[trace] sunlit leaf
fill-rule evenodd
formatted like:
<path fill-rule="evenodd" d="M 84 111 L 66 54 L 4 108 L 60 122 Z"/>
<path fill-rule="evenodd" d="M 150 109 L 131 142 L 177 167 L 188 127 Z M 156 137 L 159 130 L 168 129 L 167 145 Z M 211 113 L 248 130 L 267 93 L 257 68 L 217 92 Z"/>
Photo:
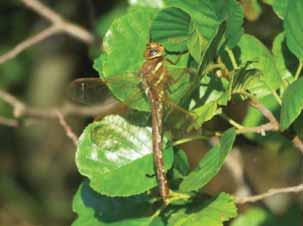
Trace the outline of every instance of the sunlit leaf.
<path fill-rule="evenodd" d="M 206 104 L 204 104 L 198 107 L 191 111 L 195 116 L 196 118 L 194 126 L 193 124 L 192 126 L 197 129 L 198 128 L 200 128 L 203 123 L 208 121 L 211 119 L 221 111 L 218 109 L 218 105 L 217 101 L 213 101 Z"/>
<path fill-rule="evenodd" d="M 218 173 L 222 166 L 227 155 L 231 150 L 236 137 L 235 129 L 231 128 L 224 133 L 221 138 L 219 143 L 208 152 L 200 161 L 197 167 L 186 177 L 184 179 L 180 185 L 180 190 L 184 192 L 196 191 L 201 188 L 205 185 Z"/>
<path fill-rule="evenodd" d="M 103 42 L 104 53 L 102 53 L 100 57 L 96 59 L 95 68 L 99 73 L 100 77 L 104 79 L 115 76 L 125 77 L 128 82 L 118 83 L 109 83 L 109 87 L 115 96 L 122 101 L 137 93 L 140 93 L 140 89 L 138 85 L 139 81 L 134 74 L 128 72 L 137 72 L 142 64 L 144 59 L 143 55 L 146 45 L 149 41 L 149 31 L 153 18 L 157 11 L 156 9 L 144 8 L 139 8 L 129 12 L 125 15 L 115 20 L 110 27 L 105 36 Z M 131 106 L 139 110 L 149 111 L 149 105 L 143 93 L 143 94 L 133 101 Z M 130 77 L 134 77 L 131 81 Z"/>
<path fill-rule="evenodd" d="M 187 43 L 189 36 L 190 15 L 178 8 L 172 7 L 160 11 L 153 21 L 151 29 L 151 36 L 153 41 L 161 42 L 165 46 L 168 51 L 182 52 L 187 50 Z"/>
<path fill-rule="evenodd" d="M 241 36 L 243 33 L 243 26 L 242 28 L 244 14 L 243 16 L 243 10 L 240 4 L 240 3 L 235 0 L 229 0 L 225 1 L 219 0 L 215 0 L 216 4 L 217 11 L 217 15 L 222 21 L 226 19 L 226 29 L 225 36 L 227 40 L 227 45 L 231 48 L 235 47 L 239 40 L 240 40 Z"/>
<path fill-rule="evenodd" d="M 109 87 L 114 96 L 118 98 L 121 101 L 126 103 L 128 107 L 143 111 L 150 111 L 150 106 L 146 96 L 142 89 L 141 80 L 138 75 L 138 72 L 144 61 L 144 53 L 146 45 L 149 41 L 149 31 L 153 17 L 156 15 L 157 10 L 145 9 L 138 8 L 130 11 L 124 16 L 114 21 L 104 39 L 104 47 L 105 53 L 95 60 L 94 66 Z M 187 70 L 183 70 L 188 63 L 189 54 L 182 54 L 179 58 L 178 64 L 176 66 L 172 66 L 165 62 L 165 65 L 168 69 L 169 76 L 173 77 L 172 80 L 176 77 L 182 79 L 177 79 L 177 82 L 169 87 L 170 94 L 170 99 L 177 103 L 188 89 L 190 77 Z M 170 54 L 166 57 L 173 61 L 177 56 Z"/>
<path fill-rule="evenodd" d="M 122 225 L 135 226 L 149 226 L 153 220 L 153 218 L 147 216 L 152 210 L 147 196 L 142 195 L 128 198 L 112 198 L 101 195 L 97 193 L 89 187 L 89 181 L 84 181 L 80 186 L 74 198 L 73 203 L 73 211 L 78 215 L 77 219 L 73 222 L 72 226 L 118 226 Z"/>
<path fill-rule="evenodd" d="M 253 62 L 249 68 L 255 69 L 259 70 L 261 74 L 260 79 L 255 81 L 255 82 L 250 84 L 249 90 L 253 93 L 259 97 L 261 97 L 269 94 L 273 91 L 280 87 L 281 83 L 281 79 L 272 55 L 268 49 L 257 39 L 250 35 L 246 34 L 242 36 L 242 37 L 238 45 L 240 49 L 239 57 L 241 65 L 252 60 Z"/>
<path fill-rule="evenodd" d="M 101 194 L 112 196 L 128 196 L 142 193 L 156 186 L 157 182 L 154 169 L 152 147 L 152 136 L 150 128 L 134 126 L 130 124 L 125 120 L 118 116 L 107 116 L 101 121 L 90 124 L 84 131 L 80 138 L 76 155 L 76 162 L 79 172 L 90 179 L 90 184 L 93 189 Z M 164 152 L 165 168 L 167 169 L 171 168 L 173 161 L 173 152 L 171 148 L 166 148 Z"/>
<path fill-rule="evenodd" d="M 216 37 L 223 37 L 223 29 L 218 29 L 220 28 L 219 24 L 218 26 L 214 32 L 210 37 L 206 37 L 202 30 L 200 29 L 201 25 L 195 22 L 192 22 L 190 31 L 191 35 L 187 44 L 188 46 L 188 50 L 195 60 L 197 62 L 201 64 L 203 63 L 206 65 L 215 54 L 217 50 L 216 45 L 211 45 L 213 44 Z M 213 47 L 215 48 L 210 48 Z"/>
<path fill-rule="evenodd" d="M 148 7 L 159 8 L 163 8 L 165 4 L 163 0 L 152 0 L 154 1 L 146 0 L 128 0 L 128 3 L 133 6 L 139 6 Z"/>
<path fill-rule="evenodd" d="M 284 19 L 287 13 L 287 9 L 289 0 L 275 0 L 272 6 L 276 14 L 282 19 Z"/>
<path fill-rule="evenodd" d="M 209 0 L 204 1 L 196 0 L 171 0 L 167 2 L 169 6 L 176 7 L 181 9 L 185 12 L 191 17 L 190 34 L 189 40 L 187 46 L 188 44 L 188 49 L 191 54 L 198 63 L 201 63 L 202 59 L 218 31 L 219 27 L 222 22 L 217 15 L 216 12 L 215 6 L 213 2 Z"/>
<path fill-rule="evenodd" d="M 192 127 L 198 128 L 205 122 L 213 118 L 213 117 L 221 112 L 220 107 L 226 105 L 228 101 L 229 101 L 231 97 L 231 93 L 229 91 L 229 82 L 225 78 L 219 77 L 214 74 L 208 74 L 210 75 L 203 76 L 200 82 L 199 92 L 198 93 L 198 97 L 191 101 L 190 107 L 191 111 L 196 117 L 195 123 Z"/>
<path fill-rule="evenodd" d="M 249 64 L 253 63 L 252 62 L 248 62 L 243 66 L 242 66 L 231 73 L 232 80 L 230 84 L 232 93 L 240 93 L 245 91 L 250 87 L 252 83 L 256 82 L 256 80 L 260 79 L 260 72 L 256 69 L 248 69 Z"/>
<path fill-rule="evenodd" d="M 263 209 L 259 208 L 252 208 L 240 215 L 237 219 L 232 222 L 231 226 L 248 226 L 246 225 L 253 226 L 262 226 L 271 222 L 270 226 L 271 225 L 273 225 L 273 216 L 267 211 Z"/>
<path fill-rule="evenodd" d="M 294 75 L 298 64 L 298 60 L 297 59 L 289 50 L 286 45 L 285 39 L 285 35 L 284 33 L 280 33 L 274 40 L 272 50 L 275 62 L 276 62 L 276 66 L 280 75 L 281 78 L 289 83 L 293 82 L 294 78 Z"/>
<path fill-rule="evenodd" d="M 290 5 L 289 3 L 288 5 L 286 15 L 284 22 L 284 26 L 288 48 L 293 52 L 300 61 L 303 61 L 303 34 L 302 36 L 303 30 L 303 13 L 302 15 L 303 7 L 303 1 L 301 0 L 292 0 Z"/>
<path fill-rule="evenodd" d="M 219 77 L 213 74 L 210 74 L 202 77 L 200 84 L 201 84 L 199 90 L 199 98 L 202 102 L 200 103 L 206 104 L 214 101 L 218 101 L 222 104 L 219 100 L 223 97 L 226 91 L 228 91 L 229 85 L 229 83 L 225 78 Z"/>
<path fill-rule="evenodd" d="M 175 150 L 174 163 L 173 168 L 174 174 L 177 174 L 177 176 L 181 177 L 181 178 L 185 176 L 189 173 L 190 169 L 189 163 L 188 160 L 186 153 L 182 150 L 181 149 L 176 151 Z"/>
<path fill-rule="evenodd" d="M 257 207 L 253 207 L 249 209 L 246 210 L 237 217 L 231 224 L 231 226 L 266 226 L 284 226 L 288 225 L 295 226 L 301 226 L 302 221 L 301 218 L 301 211 L 299 206 L 295 206 L 288 208 L 286 213 L 283 213 L 283 215 L 274 215 L 268 210 L 264 208 Z"/>
<path fill-rule="evenodd" d="M 263 2 L 267 4 L 271 5 L 277 0 L 263 0 Z"/>
<path fill-rule="evenodd" d="M 115 8 L 108 12 L 102 15 L 96 22 L 96 31 L 99 36 L 102 37 L 105 35 L 111 24 L 114 20 L 115 19 L 123 15 L 127 12 L 127 4 L 118 4 Z"/>
<path fill-rule="evenodd" d="M 224 222 L 236 216 L 237 210 L 233 199 L 228 194 L 222 193 L 213 199 L 205 202 L 201 202 L 191 205 L 186 208 L 182 208 L 172 214 L 168 220 L 168 226 L 223 226 L 223 222 Z"/>
<path fill-rule="evenodd" d="M 283 130 L 287 129 L 294 121 L 299 115 L 301 112 L 303 108 L 303 92 L 300 92 L 300 90 L 303 90 L 303 78 L 297 80 L 287 87 L 287 88 L 283 96 L 282 103 L 280 119 L 280 128 Z"/>

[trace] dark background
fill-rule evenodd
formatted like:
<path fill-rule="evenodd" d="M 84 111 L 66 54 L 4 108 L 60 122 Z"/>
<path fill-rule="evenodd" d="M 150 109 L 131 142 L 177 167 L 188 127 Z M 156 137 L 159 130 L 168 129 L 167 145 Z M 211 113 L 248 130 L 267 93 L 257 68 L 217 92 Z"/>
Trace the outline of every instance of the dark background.
<path fill-rule="evenodd" d="M 11 128 L 0 125 L 0 226 L 59 225 L 69 225 L 76 216 L 72 212 L 72 198 L 82 179 L 77 171 L 74 160 L 75 147 L 67 136 L 57 120 L 33 120 L 17 128 Z M 89 47 L 83 43 L 67 35 L 63 34 L 54 36 L 36 45 L 22 53 L 15 58 L 0 65 L 0 88 L 8 91 L 32 106 L 47 107 L 58 106 L 64 101 L 66 94 L 66 88 L 73 79 L 86 76 L 94 76 L 98 74 L 92 69 L 93 59 L 101 48 L 98 44 Z M 263 192 L 273 187 L 279 187 L 295 185 L 302 182 L 302 158 L 296 149 L 278 140 L 265 142 L 261 146 L 240 136 L 235 154 L 241 157 L 245 181 L 250 190 L 257 193 Z M 122 1 L 89 1 L 70 0 L 52 1 L 42 1 L 68 19 L 86 28 L 97 36 L 99 41 L 113 18 L 125 10 L 126 2 Z M 38 32 L 50 24 L 46 20 L 27 8 L 17 1 L 0 1 L 0 54 L 4 53 L 26 38 Z M 270 6 L 261 3 L 260 11 L 252 7 L 246 7 L 245 31 L 258 37 L 270 49 L 273 39 L 282 29 L 282 23 L 272 11 Z M 291 226 L 291 220 L 297 221 L 301 209 L 299 196 L 286 195 L 275 197 L 260 205 L 285 222 Z M 227 165 L 219 175 L 205 190 L 210 193 L 215 193 L 220 191 L 239 192 L 239 185 Z M 197 142 L 185 146 L 193 166 L 206 149 L 205 144 Z M 91 118 L 77 117 L 68 117 L 68 121 L 78 136 Z M 12 117 L 12 108 L 0 101 L 0 116 Z M 244 114 L 243 108 L 238 110 L 236 104 L 231 111 L 239 113 L 238 117 Z M 242 206 L 240 210 L 245 210 L 249 206 Z"/>

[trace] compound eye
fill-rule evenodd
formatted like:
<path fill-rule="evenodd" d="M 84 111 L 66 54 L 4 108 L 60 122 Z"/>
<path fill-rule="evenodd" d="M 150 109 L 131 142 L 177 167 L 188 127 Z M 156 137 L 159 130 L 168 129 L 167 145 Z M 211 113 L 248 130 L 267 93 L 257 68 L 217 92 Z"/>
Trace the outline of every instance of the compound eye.
<path fill-rule="evenodd" d="M 155 49 L 151 49 L 150 52 L 150 56 L 152 56 L 152 57 L 157 55 L 158 53 L 159 52 Z"/>

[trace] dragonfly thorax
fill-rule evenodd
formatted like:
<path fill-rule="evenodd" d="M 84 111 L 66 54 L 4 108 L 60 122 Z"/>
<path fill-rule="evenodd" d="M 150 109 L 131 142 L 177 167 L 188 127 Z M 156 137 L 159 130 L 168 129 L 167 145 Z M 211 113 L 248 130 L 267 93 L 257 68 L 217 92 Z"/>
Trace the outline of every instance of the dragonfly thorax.
<path fill-rule="evenodd" d="M 167 85 L 168 81 L 168 75 L 166 69 L 164 65 L 164 60 L 165 62 L 164 55 L 165 49 L 161 44 L 157 43 L 148 43 L 144 54 L 145 60 L 140 70 L 140 75 L 143 80 L 143 87 L 145 92 L 148 96 L 152 95 L 154 100 L 157 100 L 157 102 L 161 102 L 161 101 L 164 96 L 164 90 Z"/>

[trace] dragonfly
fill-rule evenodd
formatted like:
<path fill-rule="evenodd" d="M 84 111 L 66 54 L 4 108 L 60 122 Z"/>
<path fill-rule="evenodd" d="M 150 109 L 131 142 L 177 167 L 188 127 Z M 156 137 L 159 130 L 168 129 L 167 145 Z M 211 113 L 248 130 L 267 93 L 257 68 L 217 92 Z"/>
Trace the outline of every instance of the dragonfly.
<path fill-rule="evenodd" d="M 186 76 L 193 74 L 193 71 L 184 70 L 184 73 L 179 70 L 178 75 L 174 77 L 168 69 L 164 62 L 168 62 L 175 65 L 176 63 L 166 58 L 166 52 L 164 46 L 159 43 L 151 42 L 146 45 L 144 53 L 144 61 L 139 70 L 134 74 L 136 75 L 130 74 L 132 78 L 137 78 L 140 84 L 139 90 L 142 96 L 142 91 L 148 102 L 151 114 L 152 140 L 153 158 L 156 174 L 157 181 L 159 186 L 159 192 L 164 204 L 168 204 L 168 200 L 170 192 L 164 167 L 163 154 L 163 128 L 164 108 L 166 103 L 171 105 L 179 111 L 184 113 L 194 121 L 194 116 L 168 98 L 167 91 L 172 83 L 176 83 L 182 77 L 177 77 L 186 73 Z M 92 78 L 84 79 L 76 79 L 72 84 L 72 86 L 78 86 L 81 90 L 80 92 L 84 101 L 88 99 L 85 95 L 85 89 L 89 86 L 90 90 L 96 93 L 100 91 L 98 84 L 102 83 L 107 84 L 110 80 L 102 80 L 99 78 L 95 80 L 99 81 L 95 83 Z M 131 95 L 129 103 L 137 102 L 135 100 L 137 95 Z M 94 95 L 95 97 L 93 102 L 101 101 L 97 97 L 101 95 Z M 113 83 L 115 82 L 111 81 L 109 82 Z"/>

